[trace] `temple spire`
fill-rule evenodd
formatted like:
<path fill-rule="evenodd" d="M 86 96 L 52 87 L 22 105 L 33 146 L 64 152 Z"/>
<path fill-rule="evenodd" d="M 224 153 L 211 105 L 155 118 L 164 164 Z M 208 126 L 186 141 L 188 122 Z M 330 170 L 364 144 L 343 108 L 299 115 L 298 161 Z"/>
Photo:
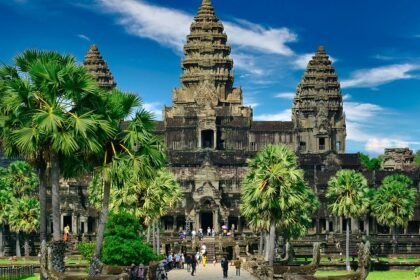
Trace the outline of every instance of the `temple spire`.
<path fill-rule="evenodd" d="M 343 109 L 343 101 L 341 93 L 340 85 L 337 74 L 327 53 L 324 46 L 320 46 L 308 64 L 304 74 L 297 88 L 292 111 L 292 118 L 297 139 L 298 148 L 301 153 L 317 153 L 330 150 L 334 150 L 340 153 L 345 152 L 345 142 L 346 132 L 345 119 Z"/>
<path fill-rule="evenodd" d="M 100 87 L 107 90 L 111 90 L 117 86 L 115 82 L 112 74 L 109 69 L 107 64 L 102 57 L 96 45 L 91 45 L 84 59 L 83 64 L 95 78 L 97 82 Z"/>

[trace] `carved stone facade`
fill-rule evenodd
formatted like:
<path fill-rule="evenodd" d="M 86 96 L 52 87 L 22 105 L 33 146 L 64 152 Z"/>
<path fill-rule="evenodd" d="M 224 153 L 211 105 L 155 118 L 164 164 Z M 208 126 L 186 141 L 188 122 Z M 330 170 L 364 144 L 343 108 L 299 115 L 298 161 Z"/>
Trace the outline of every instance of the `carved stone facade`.
<path fill-rule="evenodd" d="M 393 148 L 391 149 L 386 149 L 383 158 L 383 170 L 394 171 L 412 170 L 416 168 L 414 152 L 408 148 Z"/>
<path fill-rule="evenodd" d="M 173 91 L 173 106 L 164 108 L 164 121 L 158 123 L 157 131 L 164 138 L 168 151 L 169 167 L 183 187 L 184 199 L 182 205 L 173 210 L 170 216 L 163 218 L 166 228 L 177 230 L 191 224 L 195 229 L 213 227 L 218 231 L 223 224 L 239 229 L 246 225 L 239 213 L 240 191 L 240 183 L 246 172 L 246 160 L 266 145 L 284 143 L 302 153 L 330 153 L 326 160 L 341 164 L 338 153 L 344 153 L 346 132 L 340 88 L 337 76 L 323 47 L 319 49 L 309 64 L 302 81 L 298 86 L 293 109 L 293 121 L 285 122 L 254 122 L 252 108 L 243 105 L 243 97 L 241 88 L 234 88 L 233 62 L 223 25 L 216 16 L 211 1 L 203 1 L 187 37 L 182 64 L 181 86 Z M 302 149 L 303 142 L 306 148 Z"/>
<path fill-rule="evenodd" d="M 320 153 L 328 151 L 335 151 L 341 154 L 345 152 L 346 125 L 343 110 L 343 102 L 337 75 L 334 68 L 323 46 L 320 46 L 315 55 L 309 63 L 302 79 L 297 88 L 296 94 L 294 101 L 292 117 L 295 135 L 295 147 L 301 153 Z"/>

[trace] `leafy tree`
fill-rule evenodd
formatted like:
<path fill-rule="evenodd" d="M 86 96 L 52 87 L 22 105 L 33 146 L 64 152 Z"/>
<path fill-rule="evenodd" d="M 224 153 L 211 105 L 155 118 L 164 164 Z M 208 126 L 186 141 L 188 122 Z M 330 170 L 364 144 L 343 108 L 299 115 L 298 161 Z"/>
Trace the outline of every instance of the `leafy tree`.
<path fill-rule="evenodd" d="M 83 258 L 84 259 L 90 261 L 94 255 L 95 251 L 96 243 L 92 242 L 79 242 L 77 248 Z"/>
<path fill-rule="evenodd" d="M 135 216 L 123 212 L 116 214 L 111 214 L 106 228 L 102 260 L 106 264 L 112 265 L 127 266 L 133 263 L 142 263 L 146 265 L 151 261 L 158 260 L 161 258 L 154 253 L 151 247 L 147 244 L 143 242 L 143 238 L 139 235 L 141 228 L 139 221 Z"/>
<path fill-rule="evenodd" d="M 379 156 L 375 158 L 370 158 L 369 155 L 368 155 L 361 153 L 359 154 L 359 158 L 362 164 L 362 166 L 368 170 L 372 171 L 375 170 L 380 170 L 382 167 L 383 161 L 382 156 Z"/>
<path fill-rule="evenodd" d="M 20 234 L 21 232 L 25 233 L 25 255 L 29 257 L 29 251 L 28 234 L 37 230 L 39 223 L 39 205 L 38 200 L 34 197 L 36 188 L 38 184 L 37 176 L 32 170 L 30 165 L 23 161 L 15 161 L 7 168 L 2 168 L 0 171 L 0 211 L 0 220 L 1 224 L 9 224 L 11 231 L 16 232 L 16 256 L 21 257 L 20 242 Z"/>
<path fill-rule="evenodd" d="M 20 246 L 19 239 L 20 233 L 24 233 L 25 242 L 24 246 L 25 250 L 25 256 L 30 256 L 29 238 L 29 234 L 36 232 L 39 227 L 39 201 L 35 198 L 27 197 L 23 197 L 19 199 L 12 199 L 12 207 L 10 211 L 9 220 L 9 226 L 12 231 L 16 232 L 17 244 L 16 243 L 17 256 L 21 256 L 20 250 Z"/>
<path fill-rule="evenodd" d="M 240 206 L 242 214 L 254 230 L 264 231 L 267 233 L 265 259 L 271 263 L 273 263 L 276 235 L 276 229 L 287 239 L 300 236 L 306 232 L 307 227 L 310 222 L 310 217 L 319 205 L 317 198 L 304 181 L 303 171 L 298 168 L 297 158 L 295 154 L 291 149 L 284 145 L 268 145 L 257 154 L 255 158 L 248 161 L 248 171 L 242 183 L 241 206 Z"/>
<path fill-rule="evenodd" d="M 181 190 L 172 173 L 165 169 L 157 170 L 155 177 L 147 180 L 136 178 L 138 174 L 134 174 L 119 188 L 111 188 L 109 210 L 114 213 L 126 212 L 140 219 L 141 218 L 148 227 L 148 232 L 152 223 L 156 223 L 160 217 L 164 215 L 178 202 L 182 196 Z M 92 204 L 99 210 L 103 199 L 102 187 L 100 184 L 101 180 L 96 175 L 88 187 L 89 199 Z M 159 239 L 159 233 L 155 236 Z M 153 247 L 159 247 L 159 244 Z"/>
<path fill-rule="evenodd" d="M 396 237 L 396 229 L 399 225 L 405 227 L 409 220 L 413 218 L 416 204 L 416 197 L 417 193 L 416 189 L 412 187 L 413 183 L 411 179 L 403 175 L 392 175 L 384 178 L 381 187 L 375 192 L 372 203 L 372 207 L 373 213 L 379 224 L 385 225 L 392 228 L 394 245 L 394 254 L 396 250 L 395 246 L 397 242 Z"/>
<path fill-rule="evenodd" d="M 97 111 L 106 107 L 103 103 L 103 93 L 98 87 L 95 80 L 84 67 L 76 64 L 74 57 L 53 52 L 29 50 L 15 57 L 15 66 L 1 66 L 0 73 L 0 90 L 3 94 L 0 99 L 0 136 L 5 154 L 10 157 L 16 156 L 26 159 L 37 168 L 40 183 L 39 194 L 41 213 L 41 240 L 46 240 L 46 193 L 47 177 L 51 186 L 53 231 L 53 240 L 59 243 L 62 239 L 60 225 L 60 209 L 59 180 L 62 169 L 61 165 L 70 157 L 76 154 L 82 154 L 98 152 L 102 149 L 102 139 L 113 135 L 113 131 L 109 123 Z M 59 271 L 64 271 L 64 261 L 59 265 L 54 262 L 54 268 Z"/>
<path fill-rule="evenodd" d="M 349 251 L 350 233 L 349 220 L 363 215 L 367 212 L 369 205 L 369 187 L 366 178 L 360 173 L 353 170 L 341 170 L 336 173 L 337 174 L 329 179 L 326 196 L 330 201 L 329 209 L 335 215 L 345 218 L 346 226 L 346 269 L 350 272 Z"/>

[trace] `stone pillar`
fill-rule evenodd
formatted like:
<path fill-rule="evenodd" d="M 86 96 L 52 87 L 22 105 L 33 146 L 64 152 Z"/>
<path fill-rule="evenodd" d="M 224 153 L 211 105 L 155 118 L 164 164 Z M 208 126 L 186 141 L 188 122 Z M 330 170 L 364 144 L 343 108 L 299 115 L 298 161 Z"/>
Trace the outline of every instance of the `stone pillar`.
<path fill-rule="evenodd" d="M 78 219 L 77 215 L 73 214 L 72 217 L 72 233 L 74 234 L 78 234 Z"/>
<path fill-rule="evenodd" d="M 64 216 L 65 216 L 62 212 L 60 220 L 60 230 L 63 234 L 64 230 L 64 225 L 65 227 L 64 222 Z"/>
<path fill-rule="evenodd" d="M 359 223 L 358 219 L 354 218 L 351 218 L 351 233 L 358 233 L 359 231 Z"/>
<path fill-rule="evenodd" d="M 201 227 L 200 220 L 200 213 L 196 213 L 195 215 L 195 219 L 194 228 L 197 232 L 197 234 L 200 227 Z"/>
<path fill-rule="evenodd" d="M 369 216 L 366 216 L 364 220 L 365 233 L 368 237 L 370 234 L 370 229 Z"/>
<path fill-rule="evenodd" d="M 320 234 L 321 233 L 320 226 L 320 220 L 318 217 L 315 221 L 316 225 L 316 234 Z"/>
<path fill-rule="evenodd" d="M 339 228 L 338 232 L 341 233 L 343 233 L 343 219 L 341 216 L 339 219 L 339 224 L 338 222 Z"/>
<path fill-rule="evenodd" d="M 325 217 L 325 233 L 329 233 L 329 218 L 327 217 Z"/>
<path fill-rule="evenodd" d="M 218 229 L 219 231 L 218 215 L 218 211 L 217 209 L 213 211 L 213 227 L 217 233 Z"/>
<path fill-rule="evenodd" d="M 177 216 L 175 216 L 177 215 L 173 216 L 173 231 L 176 232 L 177 232 L 178 225 L 177 224 Z"/>
<path fill-rule="evenodd" d="M 237 231 L 240 233 L 242 233 L 242 228 L 241 217 L 239 214 L 238 218 L 238 222 L 236 223 L 238 223 L 237 227 Z"/>

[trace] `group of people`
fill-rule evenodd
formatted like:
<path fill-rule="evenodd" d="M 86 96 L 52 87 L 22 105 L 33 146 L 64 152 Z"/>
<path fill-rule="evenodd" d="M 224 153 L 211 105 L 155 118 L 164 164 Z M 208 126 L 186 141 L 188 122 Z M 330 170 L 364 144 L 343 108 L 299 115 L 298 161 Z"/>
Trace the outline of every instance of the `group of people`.
<path fill-rule="evenodd" d="M 183 253 L 179 253 L 175 254 L 173 252 L 172 254 L 170 253 L 165 257 L 163 261 L 163 265 L 166 271 L 168 271 L 172 269 L 179 269 L 184 268 L 184 265 L 186 261 Z"/>
<path fill-rule="evenodd" d="M 144 280 L 145 278 L 145 269 L 143 264 L 139 264 L 138 266 L 135 266 L 135 264 L 132 264 L 130 270 L 130 279 L 135 280 Z"/>
<path fill-rule="evenodd" d="M 228 260 L 224 255 L 221 261 L 221 265 L 223 273 L 223 278 L 227 278 L 228 276 L 228 272 L 229 262 Z M 240 276 L 241 267 L 242 263 L 239 257 L 234 261 L 233 265 L 234 264 L 236 271 L 236 276 Z"/>
<path fill-rule="evenodd" d="M 202 241 L 205 235 L 211 237 L 215 237 L 219 233 L 213 228 L 208 227 L 206 232 L 204 232 L 202 228 L 199 228 L 198 231 L 194 230 L 182 231 L 179 232 L 179 236 L 181 240 L 186 238 L 189 237 L 196 238 L 194 237 L 198 236 L 199 240 Z M 219 235 L 227 237 L 231 236 L 234 232 L 235 225 L 232 225 L 232 229 L 230 231 L 226 225 L 224 225 L 221 230 Z"/>

